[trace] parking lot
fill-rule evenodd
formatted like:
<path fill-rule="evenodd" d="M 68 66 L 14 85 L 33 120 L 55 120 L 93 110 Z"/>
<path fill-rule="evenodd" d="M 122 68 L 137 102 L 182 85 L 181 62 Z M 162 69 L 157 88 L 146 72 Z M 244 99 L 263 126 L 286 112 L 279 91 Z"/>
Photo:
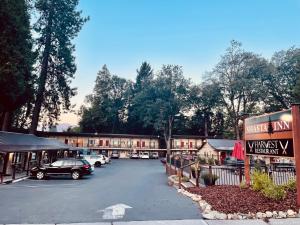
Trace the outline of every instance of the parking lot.
<path fill-rule="evenodd" d="M 174 188 L 168 186 L 164 169 L 159 160 L 146 160 L 116 159 L 110 164 L 99 168 L 95 168 L 94 174 L 79 180 L 73 180 L 68 177 L 62 177 L 43 180 L 28 179 L 20 182 L 8 185 L 0 185 L 0 192 L 1 199 L 0 210 L 0 223 L 61 223 L 84 222 L 112 221 L 118 217 L 113 219 L 105 214 L 112 215 L 110 206 L 119 206 L 113 209 L 120 213 L 125 212 L 124 216 L 117 219 L 122 221 L 147 220 L 200 219 L 201 215 L 197 205 L 187 198 L 178 194 Z"/>

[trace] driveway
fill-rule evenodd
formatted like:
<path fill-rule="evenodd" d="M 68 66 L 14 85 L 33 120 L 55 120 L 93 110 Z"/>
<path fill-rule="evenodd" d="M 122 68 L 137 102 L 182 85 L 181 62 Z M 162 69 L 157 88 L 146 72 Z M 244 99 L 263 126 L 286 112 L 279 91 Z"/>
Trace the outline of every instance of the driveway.
<path fill-rule="evenodd" d="M 94 174 L 83 179 L 75 181 L 68 178 L 56 178 L 42 181 L 31 179 L 8 185 L 0 185 L 0 223 L 69 223 L 111 221 L 115 220 L 104 214 L 111 215 L 111 209 L 105 209 L 115 205 L 132 207 L 125 209 L 115 208 L 117 214 L 125 210 L 125 214 L 123 218 L 119 217 L 118 221 L 162 220 L 189 219 L 199 219 L 201 216 L 197 205 L 189 199 L 177 193 L 176 189 L 168 186 L 164 168 L 158 160 L 115 160 L 109 165 L 99 168 L 95 168 Z"/>

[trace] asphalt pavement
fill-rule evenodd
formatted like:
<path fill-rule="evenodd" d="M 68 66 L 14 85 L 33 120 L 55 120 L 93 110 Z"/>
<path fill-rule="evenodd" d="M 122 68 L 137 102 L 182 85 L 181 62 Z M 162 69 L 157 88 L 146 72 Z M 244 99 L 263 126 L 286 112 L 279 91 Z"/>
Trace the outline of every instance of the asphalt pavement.
<path fill-rule="evenodd" d="M 181 220 L 201 219 L 201 215 L 197 204 L 182 195 L 178 194 L 176 189 L 168 186 L 164 168 L 158 160 L 122 160 L 113 160 L 111 164 L 100 168 L 95 168 L 94 174 L 83 179 L 74 181 L 67 177 L 42 180 L 28 179 L 17 183 L 6 185 L 0 185 L 0 224 L 35 224 L 82 223 L 130 221 Z"/>

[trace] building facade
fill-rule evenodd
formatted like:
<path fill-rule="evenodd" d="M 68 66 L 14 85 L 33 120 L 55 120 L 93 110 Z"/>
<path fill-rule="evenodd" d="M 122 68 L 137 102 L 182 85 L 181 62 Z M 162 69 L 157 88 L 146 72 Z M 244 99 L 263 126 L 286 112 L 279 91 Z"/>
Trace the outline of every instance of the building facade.
<path fill-rule="evenodd" d="M 55 138 L 64 143 L 70 146 L 74 147 L 83 148 L 87 148 L 97 153 L 104 154 L 110 156 L 113 151 L 118 151 L 120 155 L 120 158 L 128 158 L 132 152 L 140 153 L 141 152 L 158 152 L 161 156 L 165 156 L 165 149 L 160 149 L 159 136 L 145 135 L 117 134 L 103 134 L 81 133 L 59 132 L 41 132 L 37 134 L 45 137 Z"/>

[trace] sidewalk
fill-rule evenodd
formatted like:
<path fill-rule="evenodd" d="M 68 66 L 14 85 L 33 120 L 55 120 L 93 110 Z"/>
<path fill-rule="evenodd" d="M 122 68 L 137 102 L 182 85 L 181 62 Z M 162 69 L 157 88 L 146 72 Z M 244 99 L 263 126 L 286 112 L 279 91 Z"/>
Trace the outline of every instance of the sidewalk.
<path fill-rule="evenodd" d="M 170 220 L 148 221 L 140 221 L 120 222 L 110 222 L 88 223 L 80 223 L 58 224 L 47 224 L 48 225 L 300 225 L 300 218 L 290 218 L 286 219 L 272 219 L 267 223 L 261 220 Z M 4 224 L 7 225 L 11 225 L 9 224 Z M 13 225 L 17 225 L 19 224 L 15 224 Z M 46 224 L 42 224 L 42 225 L 46 225 Z"/>
<path fill-rule="evenodd" d="M 0 180 L 0 185 L 3 184 L 8 184 L 18 182 L 20 181 L 28 178 L 28 176 L 26 172 L 22 172 L 24 173 L 20 173 L 16 174 L 15 179 L 14 178 L 13 180 L 11 175 L 9 176 L 3 176 L 3 182 L 2 184 Z"/>

